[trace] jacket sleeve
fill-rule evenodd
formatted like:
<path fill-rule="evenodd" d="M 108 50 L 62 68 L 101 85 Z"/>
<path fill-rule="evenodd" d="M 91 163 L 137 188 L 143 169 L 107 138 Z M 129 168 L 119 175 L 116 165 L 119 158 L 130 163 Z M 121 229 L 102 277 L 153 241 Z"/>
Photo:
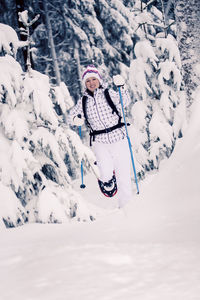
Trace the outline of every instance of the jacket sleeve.
<path fill-rule="evenodd" d="M 112 100 L 116 106 L 116 108 L 119 110 L 117 111 L 121 111 L 121 103 L 120 99 L 119 92 L 117 92 L 111 89 L 109 89 L 109 93 Z M 131 103 L 131 99 L 128 91 L 126 90 L 122 87 L 121 86 L 121 91 L 123 102 L 123 106 L 126 107 Z"/>
<path fill-rule="evenodd" d="M 74 119 L 77 115 L 81 115 L 81 118 L 84 118 L 82 106 L 82 99 L 83 98 L 79 99 L 76 105 L 70 109 L 70 110 L 67 116 L 68 124 L 73 126 L 74 124 Z"/>

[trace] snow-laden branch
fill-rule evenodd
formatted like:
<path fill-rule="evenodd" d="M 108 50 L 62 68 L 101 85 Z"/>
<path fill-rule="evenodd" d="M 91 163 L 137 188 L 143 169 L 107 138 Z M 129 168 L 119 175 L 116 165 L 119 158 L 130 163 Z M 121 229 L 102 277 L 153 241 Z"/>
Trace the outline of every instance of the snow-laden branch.
<path fill-rule="evenodd" d="M 147 9 L 149 5 L 150 5 L 157 0 L 150 0 L 143 8 L 143 10 Z"/>
<path fill-rule="evenodd" d="M 161 25 L 163 24 L 154 23 L 150 23 L 144 22 L 139 24 L 136 30 L 137 31 L 141 26 L 146 25 L 159 27 L 165 30 L 169 28 L 171 26 L 175 24 L 175 21 L 174 21 L 167 26 Z"/>

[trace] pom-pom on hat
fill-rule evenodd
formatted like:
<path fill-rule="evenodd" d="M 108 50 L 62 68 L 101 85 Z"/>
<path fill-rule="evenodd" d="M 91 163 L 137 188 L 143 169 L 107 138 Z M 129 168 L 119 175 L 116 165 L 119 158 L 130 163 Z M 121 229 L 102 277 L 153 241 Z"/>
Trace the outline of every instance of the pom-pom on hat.
<path fill-rule="evenodd" d="M 102 78 L 97 68 L 93 65 L 88 65 L 86 69 L 84 71 L 82 77 L 83 84 L 85 85 L 86 81 L 88 78 L 93 77 L 97 78 L 99 81 L 101 85 L 102 83 Z"/>

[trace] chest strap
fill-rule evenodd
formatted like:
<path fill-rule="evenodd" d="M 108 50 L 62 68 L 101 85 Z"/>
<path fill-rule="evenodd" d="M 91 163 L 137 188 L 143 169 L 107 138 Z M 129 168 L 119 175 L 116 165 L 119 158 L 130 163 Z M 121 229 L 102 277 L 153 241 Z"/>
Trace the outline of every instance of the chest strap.
<path fill-rule="evenodd" d="M 119 122 L 119 123 L 111 127 L 100 130 L 91 130 L 90 133 L 90 146 L 92 145 L 92 141 L 95 141 L 95 136 L 100 134 L 109 133 L 116 129 L 120 128 L 124 126 L 125 126 L 125 124 L 121 122 Z"/>

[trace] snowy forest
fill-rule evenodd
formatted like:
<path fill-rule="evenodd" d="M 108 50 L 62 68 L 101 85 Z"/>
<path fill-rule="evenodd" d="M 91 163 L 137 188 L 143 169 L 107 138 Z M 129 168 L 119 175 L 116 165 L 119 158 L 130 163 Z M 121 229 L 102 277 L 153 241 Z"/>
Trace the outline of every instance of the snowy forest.
<path fill-rule="evenodd" d="M 159 171 L 160 164 L 171 156 L 178 140 L 183 138 L 190 118 L 190 110 L 199 93 L 200 79 L 200 6 L 199 0 L 109 0 L 42 0 L 2 0 L 0 6 L 0 216 L 0 227 L 13 227 L 27 223 L 64 223 L 69 221 L 90 222 L 96 219 L 95 207 L 90 207 L 79 190 L 73 188 L 73 182 L 80 179 L 80 167 L 82 162 L 85 176 L 93 172 L 95 157 L 89 146 L 86 125 L 82 129 L 82 140 L 76 128 L 68 125 L 68 111 L 79 99 L 83 90 L 81 76 L 83 69 L 89 64 L 93 64 L 100 70 L 104 80 L 112 87 L 112 77 L 120 73 L 124 78 L 132 100 L 131 104 L 126 111 L 127 118 L 131 124 L 129 131 L 133 150 L 138 181 L 142 182 L 148 175 Z"/>

